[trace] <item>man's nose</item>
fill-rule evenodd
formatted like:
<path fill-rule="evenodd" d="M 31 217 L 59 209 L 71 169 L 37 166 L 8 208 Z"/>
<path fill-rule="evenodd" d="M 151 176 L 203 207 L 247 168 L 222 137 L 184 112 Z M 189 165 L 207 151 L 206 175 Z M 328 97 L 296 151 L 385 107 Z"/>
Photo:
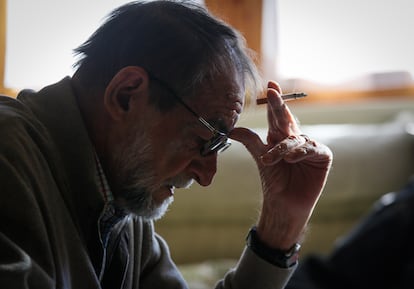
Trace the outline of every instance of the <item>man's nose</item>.
<path fill-rule="evenodd" d="M 195 175 L 195 179 L 199 184 L 203 186 L 207 186 L 210 185 L 216 173 L 217 169 L 217 153 L 215 153 L 205 156 L 200 156 L 192 161 L 190 165 L 190 169 L 192 174 Z"/>

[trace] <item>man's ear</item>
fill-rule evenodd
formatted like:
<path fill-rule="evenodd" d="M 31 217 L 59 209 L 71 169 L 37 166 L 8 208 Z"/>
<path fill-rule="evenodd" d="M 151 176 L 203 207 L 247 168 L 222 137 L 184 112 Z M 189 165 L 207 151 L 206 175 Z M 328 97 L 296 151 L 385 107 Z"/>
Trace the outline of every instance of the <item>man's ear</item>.
<path fill-rule="evenodd" d="M 104 106 L 113 119 L 117 121 L 122 119 L 128 112 L 132 98 L 137 97 L 144 96 L 148 91 L 149 77 L 147 73 L 143 68 L 136 66 L 129 66 L 121 69 L 117 73 L 111 80 L 106 89 L 104 95 Z"/>

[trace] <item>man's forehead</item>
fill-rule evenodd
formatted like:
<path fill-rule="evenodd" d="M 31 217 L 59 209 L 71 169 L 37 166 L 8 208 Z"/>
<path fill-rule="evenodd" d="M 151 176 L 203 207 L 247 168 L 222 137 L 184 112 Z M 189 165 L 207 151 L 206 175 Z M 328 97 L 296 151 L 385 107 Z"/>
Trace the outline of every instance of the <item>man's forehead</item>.
<path fill-rule="evenodd" d="M 243 97 L 239 94 L 230 93 L 223 95 L 217 95 L 208 97 L 203 97 L 198 106 L 202 109 L 201 114 L 208 122 L 216 128 L 224 132 L 231 130 L 235 125 L 242 111 L 243 105 Z"/>
<path fill-rule="evenodd" d="M 191 101 L 198 114 L 204 118 L 217 129 L 224 131 L 224 132 L 232 129 L 237 121 L 239 115 L 242 111 L 244 100 L 244 86 L 240 76 L 238 73 L 229 73 L 226 75 L 222 75 L 209 80 L 205 82 L 201 85 L 199 90 Z"/>
<path fill-rule="evenodd" d="M 213 81 L 209 81 L 208 83 L 201 86 L 199 95 L 203 98 L 205 97 L 212 101 L 216 100 L 223 103 L 230 104 L 243 104 L 244 100 L 244 86 L 242 82 L 239 78 L 235 76 L 231 77 L 227 76 L 228 77 L 219 77 Z"/>

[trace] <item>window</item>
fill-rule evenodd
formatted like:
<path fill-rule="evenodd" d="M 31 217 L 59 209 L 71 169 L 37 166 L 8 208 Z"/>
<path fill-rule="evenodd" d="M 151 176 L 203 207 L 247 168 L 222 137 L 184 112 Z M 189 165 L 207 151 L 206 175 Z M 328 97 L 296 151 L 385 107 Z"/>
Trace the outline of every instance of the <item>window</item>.
<path fill-rule="evenodd" d="M 274 66 L 266 69 L 268 73 L 272 74 L 291 90 L 311 89 L 316 90 L 336 89 L 357 90 L 380 90 L 413 87 L 414 59 L 414 17 L 412 17 L 412 0 L 351 0 L 343 1 L 321 0 L 264 0 L 264 25 L 271 25 L 273 29 L 264 27 L 263 34 L 263 53 L 270 59 L 274 59 Z"/>
<path fill-rule="evenodd" d="M 278 0 L 273 11 L 276 24 L 269 21 L 270 14 L 266 14 L 268 10 L 264 9 L 264 21 L 274 26 L 273 33 L 265 32 L 263 36 L 265 43 L 274 45 L 274 74 L 293 90 L 309 87 L 324 89 L 329 88 L 363 90 L 377 90 L 390 89 L 413 86 L 414 60 L 414 20 L 411 0 L 349 0 L 343 1 L 321 0 Z M 271 5 L 276 1 L 270 0 L 266 5 Z M 265 41 L 268 37 L 276 39 Z"/>
<path fill-rule="evenodd" d="M 72 51 L 87 39 L 90 34 L 97 28 L 103 18 L 115 7 L 129 1 L 123 0 L 115 0 L 107 1 L 91 0 L 85 1 L 81 0 L 59 1 L 41 0 L 37 1 L 27 0 L 8 0 L 7 5 L 7 22 L 5 74 L 5 86 L 18 89 L 25 88 L 32 88 L 37 89 L 57 81 L 66 76 L 72 74 L 72 67 L 74 60 Z"/>
<path fill-rule="evenodd" d="M 302 90 L 309 92 L 338 90 L 373 91 L 392 89 L 404 89 L 403 94 L 413 94 L 414 52 L 414 17 L 412 17 L 412 0 L 351 0 L 343 1 L 321 0 L 264 0 L 255 2 L 239 1 L 224 5 L 218 0 L 204 0 L 210 8 L 234 10 L 229 5 L 247 5 L 247 7 L 262 7 L 262 31 L 251 32 L 261 36 L 261 43 L 257 44 L 260 40 L 253 39 L 254 44 L 259 48 L 266 78 L 276 79 L 282 84 L 286 92 Z M 131 0 L 64 0 L 60 1 L 46 0 L 0 0 L 0 4 L 6 3 L 7 29 L 4 78 L 4 86 L 15 89 L 28 88 L 37 89 L 73 73 L 72 66 L 75 60 L 71 51 L 86 40 L 112 9 Z M 251 23 L 249 18 L 259 13 L 249 15 L 232 15 L 245 23 Z"/>
<path fill-rule="evenodd" d="M 5 74 L 4 83 L 5 87 L 17 89 L 27 88 L 38 89 L 44 86 L 55 82 L 68 75 L 73 75 L 72 65 L 75 61 L 73 54 L 73 50 L 85 41 L 103 21 L 111 10 L 132 0 L 63 0 L 59 1 L 49 0 L 7 0 L 7 6 Z"/>

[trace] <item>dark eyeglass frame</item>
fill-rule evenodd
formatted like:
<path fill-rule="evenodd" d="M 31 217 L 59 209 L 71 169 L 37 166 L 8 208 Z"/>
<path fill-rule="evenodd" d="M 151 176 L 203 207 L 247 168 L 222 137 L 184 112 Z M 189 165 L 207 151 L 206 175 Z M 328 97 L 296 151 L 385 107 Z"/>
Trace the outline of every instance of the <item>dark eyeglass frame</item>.
<path fill-rule="evenodd" d="M 177 101 L 186 108 L 189 112 L 195 116 L 202 125 L 212 132 L 213 137 L 206 142 L 203 146 L 200 151 L 201 156 L 207 156 L 211 154 L 217 153 L 217 154 L 222 152 L 228 148 L 231 144 L 231 142 L 228 138 L 227 134 L 220 131 L 215 128 L 207 121 L 199 115 L 179 97 L 171 87 L 164 81 L 158 78 L 152 74 L 147 71 L 148 75 L 149 75 L 150 79 L 155 81 L 162 85 Z"/>

